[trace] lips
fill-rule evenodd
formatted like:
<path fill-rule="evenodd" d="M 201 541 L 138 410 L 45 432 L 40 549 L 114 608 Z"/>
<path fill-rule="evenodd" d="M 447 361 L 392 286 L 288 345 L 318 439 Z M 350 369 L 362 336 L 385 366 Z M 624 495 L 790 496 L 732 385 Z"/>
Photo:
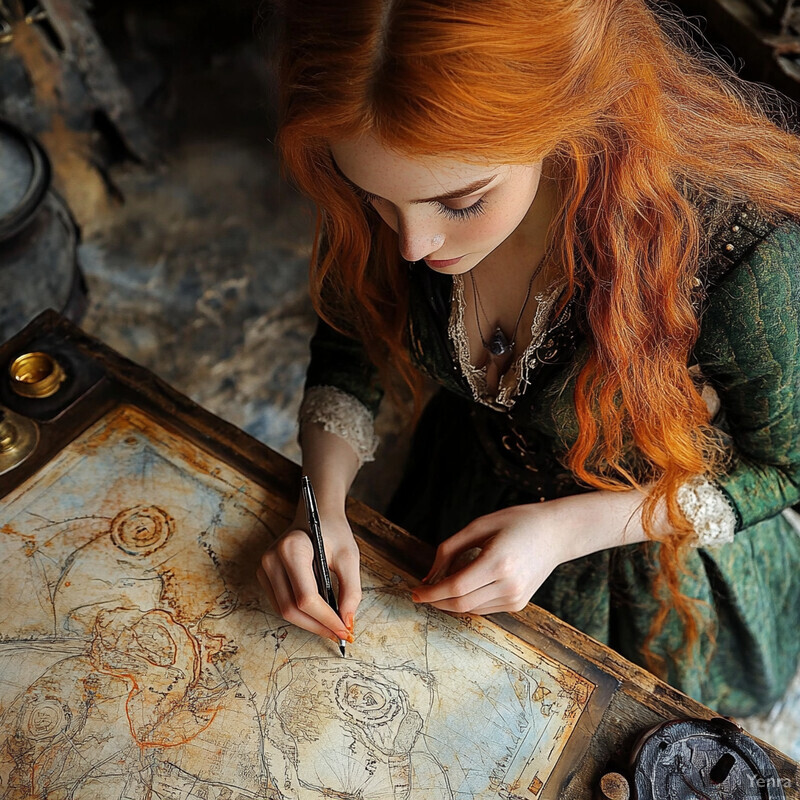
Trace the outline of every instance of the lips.
<path fill-rule="evenodd" d="M 458 263 L 463 257 L 459 257 L 452 259 L 444 260 L 440 260 L 424 259 L 426 264 L 433 269 L 441 269 L 449 267 L 454 265 Z"/>

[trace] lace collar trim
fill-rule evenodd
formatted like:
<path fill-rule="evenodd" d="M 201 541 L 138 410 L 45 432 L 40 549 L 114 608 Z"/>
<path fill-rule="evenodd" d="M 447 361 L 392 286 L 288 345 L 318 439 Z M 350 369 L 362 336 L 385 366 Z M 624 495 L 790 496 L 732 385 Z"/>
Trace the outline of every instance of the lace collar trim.
<path fill-rule="evenodd" d="M 463 275 L 453 275 L 453 289 L 448 331 L 462 373 L 465 377 L 475 400 L 496 410 L 505 411 L 513 407 L 517 399 L 524 391 L 530 374 L 538 361 L 537 353 L 548 333 L 548 324 L 552 310 L 564 287 L 564 282 L 557 282 L 541 293 L 533 296 L 538 304 L 531 326 L 531 340 L 522 354 L 515 359 L 501 377 L 497 395 L 493 396 L 488 390 L 486 379 L 487 369 L 475 367 L 470 361 L 470 349 L 464 321 L 465 314 L 464 283 Z"/>

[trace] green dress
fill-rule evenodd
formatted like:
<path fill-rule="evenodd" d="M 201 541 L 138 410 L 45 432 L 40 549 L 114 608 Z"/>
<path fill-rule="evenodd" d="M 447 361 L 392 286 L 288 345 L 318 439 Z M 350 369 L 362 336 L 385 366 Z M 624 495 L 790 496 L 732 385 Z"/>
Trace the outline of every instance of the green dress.
<path fill-rule="evenodd" d="M 740 716 L 763 711 L 782 695 L 797 668 L 800 651 L 800 536 L 782 511 L 800 501 L 800 225 L 787 219 L 771 225 L 747 205 L 735 209 L 711 230 L 710 257 L 700 272 L 701 332 L 692 357 L 720 398 L 721 407 L 713 422 L 728 437 L 733 457 L 729 471 L 715 480 L 738 517 L 733 543 L 690 550 L 680 588 L 684 594 L 705 601 L 705 613 L 716 630 L 716 648 L 704 636 L 692 659 L 671 659 L 683 641 L 682 623 L 673 612 L 652 650 L 666 657 L 668 683 L 723 714 Z M 404 476 L 386 515 L 416 535 L 436 545 L 478 516 L 512 505 L 542 501 L 585 491 L 562 464 L 577 430 L 572 388 L 587 351 L 579 327 L 580 298 L 574 298 L 550 324 L 528 383 L 510 410 L 498 411 L 475 401 L 458 365 L 446 331 L 452 278 L 431 272 L 424 264 L 410 264 L 409 340 L 415 361 L 443 387 L 427 406 L 416 431 Z M 559 565 L 531 600 L 643 667 L 642 647 L 658 605 L 651 592 L 658 565 L 658 543 L 646 542 L 602 551 Z M 311 345 L 312 356 L 305 386 L 333 386 L 356 397 L 374 416 L 383 391 L 359 344 L 320 324 Z"/>

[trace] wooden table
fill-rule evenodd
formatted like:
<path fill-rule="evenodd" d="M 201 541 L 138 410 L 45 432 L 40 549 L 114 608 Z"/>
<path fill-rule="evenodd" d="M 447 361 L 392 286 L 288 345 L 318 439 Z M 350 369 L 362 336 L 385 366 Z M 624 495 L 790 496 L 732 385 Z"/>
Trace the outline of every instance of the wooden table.
<path fill-rule="evenodd" d="M 199 407 L 146 370 L 132 363 L 49 311 L 0 348 L 0 406 L 37 422 L 39 440 L 30 457 L 0 477 L 0 715 L 0 796 L 138 798 L 222 799 L 312 797 L 449 797 L 456 786 L 476 797 L 591 799 L 604 772 L 627 768 L 631 748 L 644 731 L 666 720 L 683 717 L 711 719 L 714 713 L 538 607 L 484 619 L 415 608 L 407 591 L 426 570 L 432 554 L 419 542 L 358 501 L 348 500 L 348 515 L 361 546 L 366 600 L 359 611 L 356 642 L 342 662 L 334 644 L 308 636 L 271 615 L 253 575 L 260 553 L 291 519 L 299 490 L 300 468 L 256 440 Z M 12 393 L 5 375 L 14 357 L 33 350 L 49 353 L 64 367 L 67 379 L 52 397 L 31 400 Z M 788 797 L 800 798 L 798 765 L 764 743 Z"/>

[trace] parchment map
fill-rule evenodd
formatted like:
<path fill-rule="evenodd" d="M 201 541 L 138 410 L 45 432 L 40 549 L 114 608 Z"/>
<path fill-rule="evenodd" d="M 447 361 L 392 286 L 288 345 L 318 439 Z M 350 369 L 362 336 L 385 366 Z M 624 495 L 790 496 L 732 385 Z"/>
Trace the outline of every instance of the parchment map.
<path fill-rule="evenodd" d="M 109 414 L 5 500 L 0 511 L 0 798 L 63 800 L 214 800 L 339 798 L 343 800 L 537 798 L 593 692 L 594 684 L 491 623 L 475 617 L 454 617 L 410 602 L 404 576 L 374 555 L 364 557 L 364 599 L 356 621 L 356 641 L 342 660 L 335 644 L 305 633 L 271 614 L 253 575 L 259 554 L 287 525 L 288 505 L 135 409 L 125 406 Z"/>

